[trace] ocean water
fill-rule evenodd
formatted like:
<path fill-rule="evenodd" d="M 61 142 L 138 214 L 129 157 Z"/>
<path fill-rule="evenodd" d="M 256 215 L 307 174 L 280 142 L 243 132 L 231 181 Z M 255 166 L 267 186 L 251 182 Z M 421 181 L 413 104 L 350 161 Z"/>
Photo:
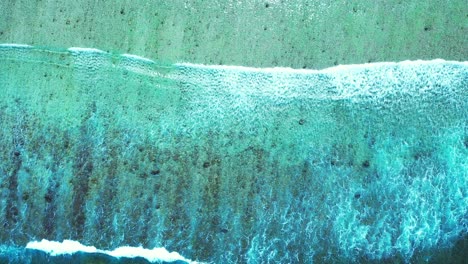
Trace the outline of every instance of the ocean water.
<path fill-rule="evenodd" d="M 338 66 L 321 70 L 298 70 L 286 68 L 254 68 L 183 63 L 169 64 L 128 54 L 115 54 L 88 48 L 57 49 L 3 43 L 0 47 L 0 210 L 0 261 L 8 263 L 42 261 L 71 261 L 90 263 L 97 254 L 101 261 L 133 261 L 137 263 L 155 260 L 192 262 L 235 263 L 461 263 L 466 258 L 468 222 L 468 63 L 442 60 L 390 62 Z M 174 258 L 163 258 L 167 252 L 178 252 Z M 75 253 L 64 245 L 71 245 L 84 253 Z M 124 247 L 131 247 L 124 255 L 115 255 Z"/>

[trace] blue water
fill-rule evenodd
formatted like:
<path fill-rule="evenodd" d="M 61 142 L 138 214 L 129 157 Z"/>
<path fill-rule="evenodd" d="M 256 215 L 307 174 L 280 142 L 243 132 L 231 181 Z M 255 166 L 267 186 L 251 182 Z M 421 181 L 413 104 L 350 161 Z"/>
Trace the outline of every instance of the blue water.
<path fill-rule="evenodd" d="M 1 262 L 23 254 L 30 260 L 32 255 L 21 250 L 29 241 L 74 239 L 86 245 L 106 249 L 129 245 L 150 248 L 164 246 L 190 259 L 220 263 L 282 263 L 435 262 L 445 258 L 455 262 L 463 258 L 460 248 L 465 248 L 468 226 L 468 63 L 443 60 L 392 62 L 340 66 L 321 70 L 267 69 L 181 63 L 169 65 L 130 55 L 111 54 L 93 49 L 52 50 L 27 46 L 0 45 L 0 87 L 4 92 L 0 99 L 2 158 L 0 162 L 2 200 L 0 216 L 6 227 L 0 234 L 5 247 L 0 248 Z M 118 164 L 113 181 L 108 180 L 111 160 Z M 54 225 L 45 221 L 48 216 L 55 216 Z M 71 147 L 57 144 L 69 139 Z M 43 222 L 31 226 L 38 217 Z M 26 193 L 34 199 L 24 199 Z"/>

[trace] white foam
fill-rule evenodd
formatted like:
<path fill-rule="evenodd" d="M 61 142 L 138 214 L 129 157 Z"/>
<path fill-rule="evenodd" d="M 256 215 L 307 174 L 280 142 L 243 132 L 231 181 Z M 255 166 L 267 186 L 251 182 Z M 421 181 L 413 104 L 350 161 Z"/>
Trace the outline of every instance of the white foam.
<path fill-rule="evenodd" d="M 32 48 L 33 46 L 25 44 L 21 44 L 7 43 L 2 43 L 1 45 L 0 43 L 0 47 L 8 47 L 23 48 Z"/>
<path fill-rule="evenodd" d="M 92 48 L 87 48 L 75 47 L 71 47 L 67 49 L 72 52 L 80 52 L 85 53 L 83 52 L 92 53 L 105 53 L 107 52 L 98 49 Z"/>
<path fill-rule="evenodd" d="M 291 73 L 298 74 L 303 73 L 307 74 L 314 73 L 327 73 L 353 70 L 357 70 L 377 68 L 387 66 L 395 66 L 399 65 L 404 66 L 411 66 L 437 64 L 443 64 L 443 63 L 464 65 L 464 66 L 468 65 L 468 61 L 448 61 L 441 59 L 436 59 L 432 60 L 409 60 L 397 62 L 377 62 L 361 64 L 351 64 L 339 65 L 322 69 L 321 70 L 313 69 L 297 69 L 286 67 L 260 68 L 240 66 L 218 65 L 211 65 L 188 63 L 176 63 L 175 66 L 193 68 L 216 70 L 245 71 L 243 72 L 256 72 L 273 73 L 277 72 L 284 73 Z"/>
<path fill-rule="evenodd" d="M 131 54 L 123 54 L 120 56 L 124 57 L 137 60 L 151 63 L 154 63 L 154 61 L 150 59 L 143 57 Z"/>
<path fill-rule="evenodd" d="M 185 258 L 176 252 L 170 252 L 163 248 L 146 249 L 141 247 L 132 247 L 126 246 L 117 248 L 113 250 L 103 250 L 97 249 L 93 246 L 86 246 L 76 241 L 70 240 L 64 240 L 63 242 L 49 241 L 44 239 L 41 241 L 34 241 L 30 242 L 26 245 L 26 249 L 30 249 L 44 251 L 52 256 L 65 255 L 70 255 L 78 252 L 93 253 L 99 253 L 118 258 L 125 257 L 130 258 L 141 257 L 146 259 L 151 262 L 158 262 L 162 261 L 166 262 L 183 261 L 190 263 L 198 263 Z"/>
<path fill-rule="evenodd" d="M 26 248 L 40 250 L 48 253 L 52 256 L 71 254 L 78 252 L 95 253 L 99 251 L 95 247 L 89 246 L 85 246 L 80 243 L 76 241 L 70 240 L 64 240 L 62 243 L 54 241 L 49 241 L 44 239 L 40 242 L 36 241 L 30 242 L 26 245 Z"/>

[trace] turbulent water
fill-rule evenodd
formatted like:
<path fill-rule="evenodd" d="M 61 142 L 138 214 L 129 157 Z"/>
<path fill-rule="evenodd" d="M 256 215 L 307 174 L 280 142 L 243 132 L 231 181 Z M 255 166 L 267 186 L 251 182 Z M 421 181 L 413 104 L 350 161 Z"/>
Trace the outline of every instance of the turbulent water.
<path fill-rule="evenodd" d="M 73 48 L 65 50 L 6 44 L 0 46 L 0 222 L 4 228 L 0 232 L 0 256 L 9 260 L 8 248 L 43 239 L 61 241 L 70 239 L 105 250 L 123 246 L 164 247 L 189 259 L 219 263 L 260 263 L 363 262 L 463 259 L 455 245 L 466 241 L 468 226 L 468 63 L 441 60 L 392 62 L 339 66 L 322 70 L 266 69 L 223 66 L 209 66 L 184 63 L 166 64 L 128 54 L 119 55 L 93 49 Z"/>

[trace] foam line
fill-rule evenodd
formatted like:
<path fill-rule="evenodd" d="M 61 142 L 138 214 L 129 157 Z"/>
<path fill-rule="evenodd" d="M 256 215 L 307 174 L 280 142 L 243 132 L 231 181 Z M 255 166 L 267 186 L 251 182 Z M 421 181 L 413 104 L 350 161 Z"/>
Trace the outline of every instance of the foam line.
<path fill-rule="evenodd" d="M 0 44 L 0 47 L 4 47 L 19 48 L 32 48 L 33 46 L 25 44 L 21 44 L 7 43 L 2 43 L 4 44 Z"/>
<path fill-rule="evenodd" d="M 107 52 L 98 49 L 92 48 L 87 48 L 75 47 L 71 47 L 67 49 L 71 52 L 77 52 L 86 53 L 84 52 L 93 53 L 105 53 Z"/>
<path fill-rule="evenodd" d="M 132 59 L 139 61 L 147 62 L 152 63 L 154 63 L 154 61 L 150 59 L 143 57 L 135 55 L 129 54 L 122 54 L 122 57 L 124 57 Z"/>
<path fill-rule="evenodd" d="M 132 258 L 141 257 L 146 259 L 151 262 L 158 262 L 162 261 L 167 262 L 182 261 L 193 264 L 198 263 L 185 258 L 176 252 L 170 252 L 163 248 L 146 249 L 141 247 L 134 247 L 126 246 L 117 248 L 113 250 L 100 250 L 93 246 L 87 246 L 83 245 L 79 242 L 71 240 L 65 240 L 62 242 L 51 241 L 44 239 L 41 241 L 34 241 L 30 242 L 26 245 L 26 249 L 30 249 L 44 251 L 52 256 L 69 255 L 79 252 L 92 253 L 99 253 L 108 255 L 117 258 L 125 257 L 128 258 Z"/>
<path fill-rule="evenodd" d="M 354 64 L 340 65 L 322 69 L 296 69 L 285 67 L 263 68 L 248 67 L 242 66 L 218 65 L 212 65 L 198 64 L 183 62 L 172 64 L 179 68 L 206 69 L 206 70 L 242 72 L 265 73 L 298 74 L 296 75 L 307 74 L 328 73 L 351 72 L 384 67 L 407 66 L 429 65 L 446 64 L 451 64 L 463 66 L 468 66 L 468 61 L 448 61 L 441 59 L 435 59 L 433 60 L 416 60 L 412 61 L 408 60 L 399 62 L 379 62 L 359 64 Z M 72 53 L 107 54 L 111 55 L 110 53 L 96 48 L 75 47 L 71 47 L 66 50 Z M 136 62 L 149 63 L 153 64 L 155 61 L 149 58 L 131 54 L 121 54 L 117 56 L 133 60 Z M 38 47 L 25 44 L 5 43 L 0 44 L 0 48 L 29 48 L 38 49 Z"/>
<path fill-rule="evenodd" d="M 388 66 L 411 66 L 445 64 L 459 64 L 464 66 L 468 66 L 468 61 L 448 61 L 441 59 L 434 59 L 432 60 L 408 60 L 397 62 L 379 62 L 359 64 L 353 64 L 339 65 L 321 69 L 297 69 L 286 67 L 260 68 L 240 66 L 222 65 L 211 65 L 188 63 L 183 62 L 181 63 L 176 63 L 175 66 L 186 68 L 194 68 L 212 70 L 243 71 L 244 72 L 273 73 L 292 73 L 297 74 L 326 73 L 330 73 L 353 70 L 360 70 L 376 68 Z"/>

